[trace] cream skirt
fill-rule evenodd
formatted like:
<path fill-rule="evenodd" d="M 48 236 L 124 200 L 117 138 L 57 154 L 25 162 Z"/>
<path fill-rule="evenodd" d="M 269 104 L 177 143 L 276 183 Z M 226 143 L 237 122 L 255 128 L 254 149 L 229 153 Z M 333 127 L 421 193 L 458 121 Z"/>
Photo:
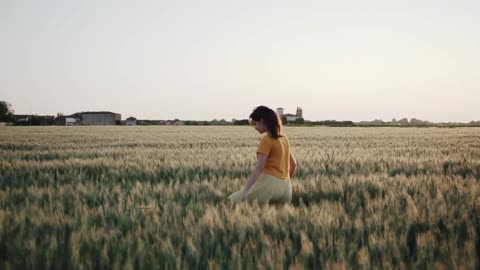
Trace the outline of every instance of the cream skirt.
<path fill-rule="evenodd" d="M 259 203 L 290 203 L 292 196 L 292 187 L 290 179 L 286 179 L 278 178 L 274 176 L 267 174 L 261 173 L 254 185 L 250 189 L 247 196 L 248 201 L 255 201 L 255 200 Z M 243 187 L 242 189 L 232 194 L 227 198 L 234 203 L 243 201 L 242 200 Z"/>

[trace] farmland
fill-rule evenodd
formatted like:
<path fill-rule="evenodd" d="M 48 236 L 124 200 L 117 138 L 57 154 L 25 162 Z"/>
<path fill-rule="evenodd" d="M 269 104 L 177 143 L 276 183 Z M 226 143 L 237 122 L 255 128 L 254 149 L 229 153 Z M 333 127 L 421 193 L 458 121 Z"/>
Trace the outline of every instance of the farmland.
<path fill-rule="evenodd" d="M 335 269 L 349 268 L 380 269 L 401 268 L 478 269 L 480 265 L 480 128 L 352 128 L 290 127 L 284 128 L 299 165 L 292 181 L 293 196 L 291 205 L 275 206 L 252 204 L 233 205 L 226 199 L 228 195 L 243 187 L 255 163 L 255 148 L 261 137 L 252 127 L 170 127 L 164 126 L 138 127 L 8 127 L 0 129 L 0 269 L 106 269 L 254 269 L 320 268 Z"/>

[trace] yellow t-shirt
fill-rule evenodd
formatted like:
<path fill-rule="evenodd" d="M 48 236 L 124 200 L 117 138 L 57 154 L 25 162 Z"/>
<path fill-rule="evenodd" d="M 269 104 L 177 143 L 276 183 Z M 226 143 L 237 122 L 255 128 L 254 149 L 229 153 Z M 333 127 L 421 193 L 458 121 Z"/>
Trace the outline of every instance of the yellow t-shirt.
<path fill-rule="evenodd" d="M 279 178 L 289 179 L 289 172 L 290 166 L 289 162 L 290 158 L 290 147 L 287 136 L 282 136 L 277 139 L 272 138 L 267 134 L 262 138 L 260 143 L 257 148 L 257 153 L 266 154 L 268 157 L 264 168 L 262 172 L 266 174 L 269 174 Z"/>

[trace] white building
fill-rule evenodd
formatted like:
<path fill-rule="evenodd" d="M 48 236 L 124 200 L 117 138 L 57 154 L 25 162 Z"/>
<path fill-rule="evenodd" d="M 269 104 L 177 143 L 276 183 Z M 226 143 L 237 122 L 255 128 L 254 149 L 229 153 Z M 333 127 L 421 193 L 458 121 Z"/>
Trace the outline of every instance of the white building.
<path fill-rule="evenodd" d="M 280 107 L 276 109 L 277 114 L 281 117 L 284 113 L 284 108 Z"/>
<path fill-rule="evenodd" d="M 132 117 L 127 118 L 126 121 L 126 125 L 129 126 L 133 126 L 137 125 L 137 119 L 131 116 Z"/>
<path fill-rule="evenodd" d="M 65 125 L 68 126 L 72 126 L 77 124 L 77 119 L 69 117 L 66 117 L 65 120 Z"/>
<path fill-rule="evenodd" d="M 298 116 L 291 114 L 284 114 L 283 117 L 284 115 L 288 123 L 289 122 L 293 122 L 299 118 Z"/>
<path fill-rule="evenodd" d="M 289 122 L 293 122 L 298 119 L 301 118 L 303 118 L 303 110 L 299 107 L 297 107 L 296 114 L 291 114 L 289 113 L 285 114 L 284 112 L 284 108 L 280 107 L 276 109 L 277 114 L 281 117 L 285 117 L 288 123 Z"/>

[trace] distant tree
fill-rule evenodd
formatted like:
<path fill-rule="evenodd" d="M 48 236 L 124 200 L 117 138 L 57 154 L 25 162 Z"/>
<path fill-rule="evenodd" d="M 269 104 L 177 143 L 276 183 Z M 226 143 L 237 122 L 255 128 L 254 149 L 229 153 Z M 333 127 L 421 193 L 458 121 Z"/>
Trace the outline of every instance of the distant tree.
<path fill-rule="evenodd" d="M 121 125 L 121 120 L 115 120 L 115 124 L 117 125 Z"/>
<path fill-rule="evenodd" d="M 396 122 L 402 125 L 408 125 L 409 124 L 409 120 L 407 118 L 403 118 L 398 121 Z"/>
<path fill-rule="evenodd" d="M 27 121 L 18 121 L 14 124 L 16 125 L 27 126 L 31 125 L 32 126 L 42 126 L 55 125 L 55 118 L 54 116 L 30 115 Z"/>
<path fill-rule="evenodd" d="M 249 123 L 248 119 L 244 119 L 240 120 L 235 120 L 234 125 L 249 125 Z"/>
<path fill-rule="evenodd" d="M 295 119 L 294 123 L 297 124 L 305 124 L 305 122 L 304 118 L 300 117 L 300 118 Z"/>
<path fill-rule="evenodd" d="M 282 125 L 286 125 L 288 122 L 286 116 L 283 116 L 281 117 Z"/>
<path fill-rule="evenodd" d="M 3 122 L 13 122 L 13 115 L 14 111 L 11 107 L 11 104 L 5 101 L 0 101 L 0 121 Z"/>
<path fill-rule="evenodd" d="M 31 120 L 30 122 L 32 126 L 37 126 L 41 125 L 42 122 L 40 121 L 42 120 L 39 116 L 35 115 L 31 115 L 30 118 L 31 116 Z"/>

